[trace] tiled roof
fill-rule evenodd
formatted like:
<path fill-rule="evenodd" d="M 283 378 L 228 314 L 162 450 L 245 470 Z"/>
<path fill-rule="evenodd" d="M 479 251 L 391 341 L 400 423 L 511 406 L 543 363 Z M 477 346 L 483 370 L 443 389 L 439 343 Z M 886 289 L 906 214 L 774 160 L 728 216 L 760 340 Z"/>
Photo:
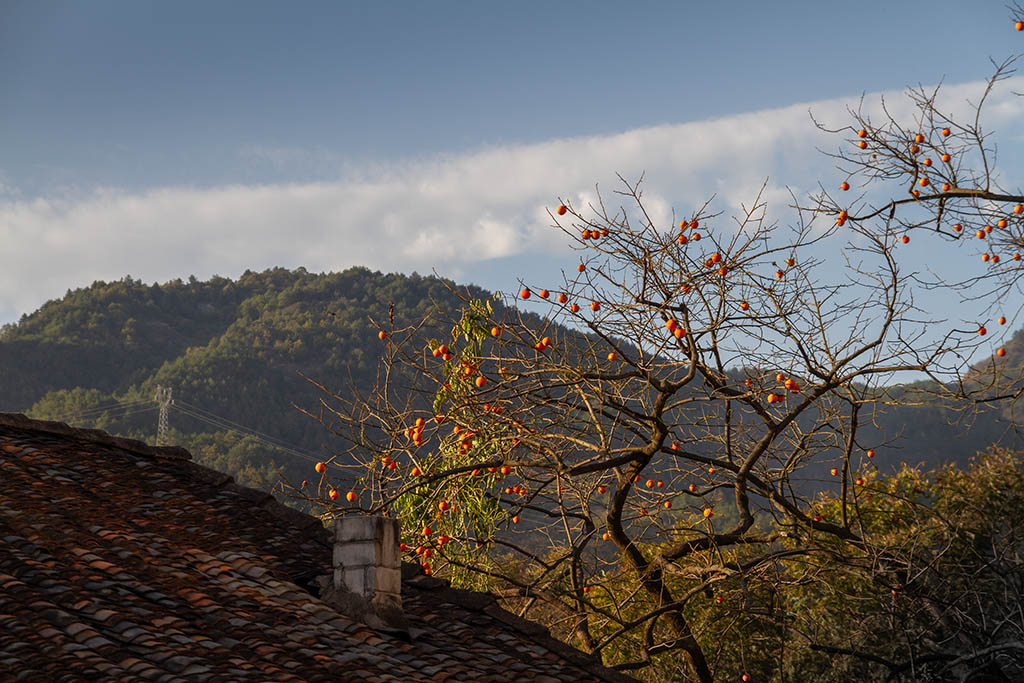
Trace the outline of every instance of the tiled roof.
<path fill-rule="evenodd" d="M 452 589 L 445 582 L 408 571 L 403 582 L 403 604 L 411 628 L 408 636 L 376 630 L 347 618 L 315 596 L 314 579 L 331 571 L 330 533 L 316 519 L 281 506 L 268 494 L 238 486 L 227 476 L 192 463 L 183 449 L 148 447 L 144 443 L 0 413 L 0 680 L 59 681 L 106 679 L 119 681 L 352 680 L 383 681 L 629 681 L 586 655 L 550 637 L 544 629 L 498 608 L 491 596 Z"/>

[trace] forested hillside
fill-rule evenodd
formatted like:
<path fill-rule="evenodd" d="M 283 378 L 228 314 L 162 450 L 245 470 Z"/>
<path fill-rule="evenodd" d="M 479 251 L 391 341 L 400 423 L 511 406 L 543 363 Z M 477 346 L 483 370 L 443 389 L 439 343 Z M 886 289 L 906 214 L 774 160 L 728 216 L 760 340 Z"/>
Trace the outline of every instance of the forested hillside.
<path fill-rule="evenodd" d="M 0 411 L 25 412 L 34 417 L 61 420 L 152 441 L 156 439 L 157 409 L 153 399 L 157 385 L 172 388 L 175 403 L 170 410 L 170 439 L 194 451 L 199 461 L 234 475 L 244 484 L 270 488 L 282 475 L 294 482 L 310 476 L 311 461 L 327 458 L 335 444 L 333 435 L 316 421 L 298 411 L 295 405 L 317 412 L 322 392 L 298 373 L 344 394 L 352 385 L 369 392 L 374 386 L 381 343 L 371 319 L 385 324 L 393 303 L 396 328 L 421 321 L 434 305 L 455 315 L 462 302 L 451 290 L 457 285 L 431 277 L 380 274 L 360 267 L 326 275 L 280 269 L 246 273 L 236 281 L 219 277 L 146 285 L 130 277 L 75 290 L 0 331 Z M 966 413 L 932 403 L 894 408 L 878 406 L 864 439 L 887 444 L 879 462 L 963 462 L 991 442 L 1014 443 L 1014 416 L 1004 407 L 1002 413 L 984 409 Z M 1024 363 L 1024 333 L 1019 332 L 1006 348 L 1011 366 Z M 487 297 L 479 288 L 457 288 L 472 297 Z"/>
<path fill-rule="evenodd" d="M 171 387 L 175 404 L 170 411 L 171 439 L 198 452 L 199 460 L 233 474 L 248 485 L 271 485 L 282 473 L 294 478 L 306 475 L 309 463 L 255 438 L 217 428 L 211 422 L 247 427 L 318 460 L 329 451 L 331 436 L 320 424 L 299 412 L 292 404 L 314 409 L 322 392 L 302 378 L 300 372 L 333 390 L 345 392 L 350 384 L 372 388 L 380 342 L 371 318 L 387 325 L 390 305 L 394 303 L 395 328 L 421 321 L 432 305 L 457 311 L 458 299 L 449 288 L 455 285 L 431 277 L 386 275 L 356 268 L 326 275 L 280 269 L 245 274 L 236 282 L 224 278 L 179 280 L 149 286 L 128 277 L 115 283 L 98 282 L 48 303 L 15 325 L 4 326 L 0 339 L 0 410 L 26 412 L 35 417 L 64 420 L 152 441 L 156 438 L 157 412 L 153 398 L 157 385 Z M 481 290 L 462 288 L 472 296 L 483 296 Z"/>

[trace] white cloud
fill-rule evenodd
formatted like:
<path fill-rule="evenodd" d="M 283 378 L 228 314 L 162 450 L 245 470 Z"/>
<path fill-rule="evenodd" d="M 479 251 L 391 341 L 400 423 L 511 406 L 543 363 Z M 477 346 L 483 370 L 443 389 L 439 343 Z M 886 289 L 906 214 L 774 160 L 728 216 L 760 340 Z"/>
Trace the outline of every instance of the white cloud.
<path fill-rule="evenodd" d="M 845 108 L 859 99 L 850 97 L 685 124 L 657 126 L 614 135 L 555 140 L 528 145 L 493 147 L 462 154 L 352 170 L 338 181 L 208 188 L 169 187 L 134 193 L 110 189 L 24 200 L 8 186 L 0 196 L 0 310 L 32 311 L 44 301 L 97 279 L 116 280 L 128 274 L 150 282 L 187 276 L 232 275 L 278 265 L 321 271 L 360 265 L 387 271 L 432 271 L 454 275 L 500 259 L 503 279 L 514 282 L 517 265 L 568 250 L 560 233 L 551 229 L 547 212 L 560 196 L 581 207 L 595 200 L 594 185 L 599 182 L 607 203 L 618 207 L 616 171 L 631 180 L 645 172 L 644 196 L 653 218 L 667 226 L 674 209 L 685 216 L 715 192 L 720 197 L 716 208 L 730 214 L 752 199 L 767 177 L 771 177 L 765 197 L 780 212 L 789 201 L 788 186 L 804 192 L 838 177 L 832 163 L 814 148 L 834 149 L 840 140 L 817 132 L 809 119 L 808 108 L 826 124 L 840 126 L 851 123 Z M 1018 121 L 1024 110 L 1024 100 L 1009 93 L 1024 86 L 1020 78 L 1002 84 L 992 102 L 988 124 L 998 130 Z M 980 83 L 945 87 L 945 101 L 961 112 L 967 99 L 977 99 Z M 294 164 L 300 151 L 253 147 L 244 153 L 280 165 Z M 898 117 L 912 116 L 910 105 L 897 93 L 884 93 L 891 112 Z M 1010 140 L 1004 137 L 1000 159 L 1012 158 Z M 864 99 L 877 117 L 878 94 Z"/>

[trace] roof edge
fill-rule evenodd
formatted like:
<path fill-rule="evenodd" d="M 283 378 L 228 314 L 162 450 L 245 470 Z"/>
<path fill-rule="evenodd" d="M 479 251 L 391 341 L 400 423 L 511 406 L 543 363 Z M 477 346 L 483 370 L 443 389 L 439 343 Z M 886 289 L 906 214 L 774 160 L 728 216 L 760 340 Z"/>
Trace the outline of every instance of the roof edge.
<path fill-rule="evenodd" d="M 136 439 L 115 436 L 98 429 L 74 428 L 62 422 L 33 419 L 19 413 L 0 413 L 0 426 L 39 433 L 60 436 L 82 442 L 101 445 L 139 455 L 167 460 L 180 461 L 191 476 L 202 480 L 218 489 L 227 489 L 250 504 L 262 508 L 273 516 L 306 533 L 326 547 L 331 547 L 330 531 L 324 527 L 320 519 L 284 505 L 268 492 L 238 485 L 232 476 L 194 462 L 192 454 L 182 446 L 154 446 Z"/>
<path fill-rule="evenodd" d="M 173 460 L 193 460 L 189 451 L 179 446 L 152 446 L 140 440 L 110 435 L 102 430 L 71 427 L 63 422 L 32 419 L 21 413 L 0 413 L 0 426 L 46 434 L 50 434 L 110 447 L 140 455 Z"/>
<path fill-rule="evenodd" d="M 424 575 L 418 564 L 403 563 L 403 582 L 418 589 L 434 593 L 439 600 L 447 601 L 464 608 L 485 614 L 501 622 L 507 627 L 575 664 L 584 667 L 607 683 L 636 683 L 637 679 L 605 665 L 599 655 L 588 653 L 554 637 L 546 626 L 519 616 L 501 606 L 495 594 L 456 588 L 446 579 Z"/>

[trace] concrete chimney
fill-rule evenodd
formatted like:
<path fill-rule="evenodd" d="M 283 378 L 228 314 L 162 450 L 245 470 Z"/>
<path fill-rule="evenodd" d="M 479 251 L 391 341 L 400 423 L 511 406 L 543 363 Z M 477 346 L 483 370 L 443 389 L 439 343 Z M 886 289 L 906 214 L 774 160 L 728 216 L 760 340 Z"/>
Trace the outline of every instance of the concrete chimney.
<path fill-rule="evenodd" d="M 373 627 L 407 630 L 408 626 L 402 610 L 401 587 L 401 558 L 399 546 L 399 527 L 397 519 L 378 516 L 346 516 L 335 519 L 335 542 L 333 550 L 333 578 L 331 595 L 324 597 L 335 604 L 342 612 Z"/>

